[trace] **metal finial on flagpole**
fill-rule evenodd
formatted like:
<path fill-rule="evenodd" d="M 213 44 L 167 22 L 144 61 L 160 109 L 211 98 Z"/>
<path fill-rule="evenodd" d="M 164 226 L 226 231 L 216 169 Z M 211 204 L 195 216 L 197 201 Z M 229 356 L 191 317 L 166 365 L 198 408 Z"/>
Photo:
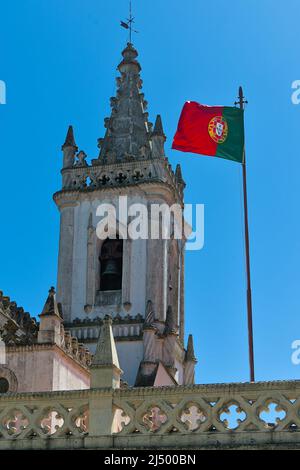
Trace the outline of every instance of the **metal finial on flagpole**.
<path fill-rule="evenodd" d="M 250 258 L 249 237 L 248 214 L 247 191 L 247 184 L 246 163 L 245 148 L 244 150 L 244 156 L 242 165 L 243 177 L 243 185 L 244 207 L 245 240 L 246 267 L 247 283 L 247 308 L 248 330 L 249 359 L 250 373 L 250 381 L 255 382 L 254 363 L 253 331 L 252 308 L 251 276 L 250 273 Z M 249 102 L 246 101 L 244 96 L 242 87 L 240 85 L 238 100 L 233 104 L 239 105 L 240 109 L 244 109 L 245 105 Z"/>
<path fill-rule="evenodd" d="M 235 107 L 237 105 L 239 105 L 241 109 L 244 109 L 245 106 L 243 105 L 248 104 L 248 103 L 247 99 L 246 101 L 243 95 L 243 90 L 241 86 L 239 88 L 239 92 L 238 101 L 235 101 L 234 103 Z"/>
<path fill-rule="evenodd" d="M 132 4 L 131 0 L 129 2 L 129 17 L 126 22 L 122 21 L 120 21 L 120 23 L 121 27 L 122 27 L 129 30 L 129 42 L 132 43 L 132 33 L 138 33 L 138 31 L 133 29 L 133 23 L 135 23 L 134 18 L 132 15 Z"/>

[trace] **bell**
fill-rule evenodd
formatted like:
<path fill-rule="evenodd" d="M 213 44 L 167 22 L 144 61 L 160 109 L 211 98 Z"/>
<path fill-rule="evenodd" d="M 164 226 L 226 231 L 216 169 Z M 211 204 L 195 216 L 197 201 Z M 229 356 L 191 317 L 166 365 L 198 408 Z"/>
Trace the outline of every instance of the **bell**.
<path fill-rule="evenodd" d="M 108 259 L 104 271 L 103 269 L 102 276 L 104 277 L 108 276 L 112 277 L 115 276 L 119 276 L 119 271 L 116 260 L 114 259 Z"/>

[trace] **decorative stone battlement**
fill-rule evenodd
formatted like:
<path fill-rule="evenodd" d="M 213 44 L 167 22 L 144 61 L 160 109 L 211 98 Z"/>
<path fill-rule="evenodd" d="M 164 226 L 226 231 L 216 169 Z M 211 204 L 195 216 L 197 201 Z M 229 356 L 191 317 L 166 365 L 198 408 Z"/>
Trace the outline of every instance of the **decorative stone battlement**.
<path fill-rule="evenodd" d="M 18 306 L 16 302 L 11 300 L 9 296 L 4 296 L 2 291 L 0 291 L 0 333 L 3 340 L 8 343 L 11 342 L 17 342 L 20 344 L 34 343 L 36 341 L 38 329 L 38 324 L 34 318 L 27 312 L 25 312 L 23 308 Z"/>
<path fill-rule="evenodd" d="M 9 394 L 0 396 L 0 449 L 60 449 L 83 448 L 87 449 L 116 448 L 186 448 L 201 449 L 216 448 L 247 449 L 300 448 L 300 381 L 243 383 L 137 388 L 102 388 L 82 391 L 23 394 Z"/>
<path fill-rule="evenodd" d="M 77 337 L 72 335 L 70 331 L 64 331 L 64 333 L 60 347 L 73 359 L 79 362 L 83 366 L 88 368 L 91 364 L 93 357 L 88 348 L 86 348 L 83 344 L 79 342 Z"/>
<path fill-rule="evenodd" d="M 166 157 L 162 158 L 158 158 L 150 160 L 130 161 L 122 161 L 122 163 L 89 165 L 79 166 L 75 166 L 71 168 L 66 168 L 62 170 L 63 180 L 63 186 L 62 190 L 55 193 L 53 197 L 55 201 L 58 200 L 60 194 L 69 191 L 88 191 L 103 190 L 121 188 L 125 186 L 135 186 L 145 184 L 163 183 L 168 185 L 175 193 L 178 201 L 182 203 L 184 185 L 180 172 L 174 173 Z"/>

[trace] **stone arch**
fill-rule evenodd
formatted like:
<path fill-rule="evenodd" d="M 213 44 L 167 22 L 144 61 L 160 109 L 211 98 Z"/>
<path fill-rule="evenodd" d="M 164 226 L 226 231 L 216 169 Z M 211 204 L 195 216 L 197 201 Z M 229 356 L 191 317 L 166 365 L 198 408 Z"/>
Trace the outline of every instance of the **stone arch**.
<path fill-rule="evenodd" d="M 116 231 L 112 228 L 109 227 L 107 231 L 99 234 L 96 230 L 96 261 L 95 266 L 96 264 L 95 281 L 96 291 L 100 290 L 100 278 L 101 266 L 100 257 L 104 243 L 109 239 L 113 239 L 117 236 L 120 239 L 124 241 L 122 234 L 125 233 L 125 227 L 116 219 Z M 124 277 L 123 274 L 124 274 L 122 271 L 122 277 Z M 123 244 L 123 250 L 124 248 L 124 243 Z"/>
<path fill-rule="evenodd" d="M 123 240 L 117 234 L 117 238 L 113 238 L 107 237 L 102 244 L 100 254 L 99 252 L 100 270 L 100 276 L 99 291 L 116 291 L 122 289 L 122 281 L 123 259 Z"/>
<path fill-rule="evenodd" d="M 18 388 L 18 382 L 17 378 L 15 374 L 12 370 L 7 367 L 3 365 L 0 365 L 0 380 L 1 378 L 6 379 L 9 385 L 8 392 L 13 393 L 17 392 Z"/>

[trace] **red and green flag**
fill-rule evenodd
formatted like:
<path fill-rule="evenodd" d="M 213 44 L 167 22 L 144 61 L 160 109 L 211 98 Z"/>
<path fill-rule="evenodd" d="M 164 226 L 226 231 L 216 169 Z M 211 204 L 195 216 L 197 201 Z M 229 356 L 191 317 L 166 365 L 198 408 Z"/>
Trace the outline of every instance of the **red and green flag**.
<path fill-rule="evenodd" d="M 200 154 L 218 157 L 235 161 L 242 163 L 244 152 L 244 114 L 243 109 L 233 107 L 219 106 L 206 106 L 193 101 L 189 101 L 184 104 L 178 124 L 178 127 L 173 141 L 172 148 L 180 151 Z"/>

